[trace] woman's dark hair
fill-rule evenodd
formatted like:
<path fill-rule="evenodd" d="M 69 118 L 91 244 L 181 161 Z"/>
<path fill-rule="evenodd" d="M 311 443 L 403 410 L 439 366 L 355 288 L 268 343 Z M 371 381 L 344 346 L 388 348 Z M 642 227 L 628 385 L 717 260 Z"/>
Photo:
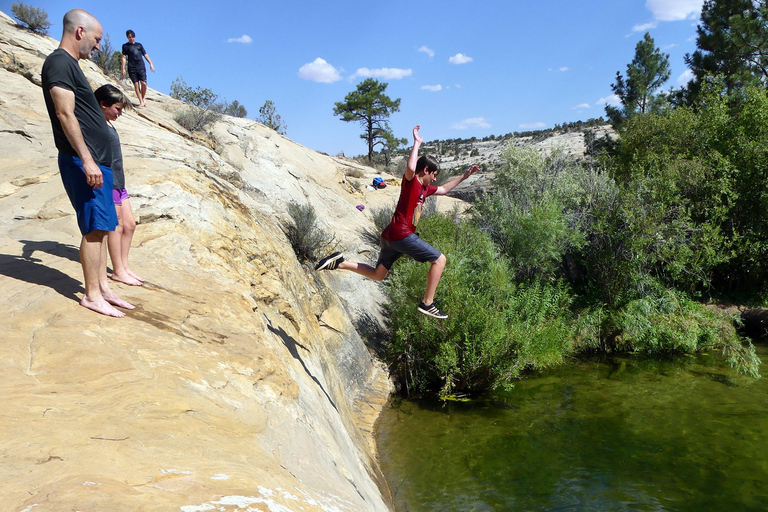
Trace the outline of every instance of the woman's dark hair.
<path fill-rule="evenodd" d="M 418 160 L 416 166 L 415 172 L 419 173 L 425 166 L 429 173 L 439 173 L 440 170 L 438 160 L 431 155 L 422 155 Z"/>
<path fill-rule="evenodd" d="M 130 103 L 122 92 L 118 88 L 111 84 L 105 84 L 98 88 L 94 93 L 99 104 L 103 103 L 107 108 L 117 103 L 122 103 L 124 107 L 131 104 Z"/>

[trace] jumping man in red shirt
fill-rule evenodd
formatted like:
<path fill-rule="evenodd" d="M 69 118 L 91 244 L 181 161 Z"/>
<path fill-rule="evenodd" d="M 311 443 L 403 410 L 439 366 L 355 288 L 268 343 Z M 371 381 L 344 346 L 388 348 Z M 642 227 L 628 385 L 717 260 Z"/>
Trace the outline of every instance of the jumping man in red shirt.
<path fill-rule="evenodd" d="M 413 129 L 414 143 L 402 181 L 401 192 L 392 220 L 381 235 L 381 251 L 375 268 L 363 263 L 346 261 L 339 251 L 324 258 L 317 263 L 315 270 L 333 270 L 337 269 L 350 270 L 369 278 L 379 281 L 385 278 L 395 261 L 403 254 L 407 254 L 417 261 L 430 263 L 425 291 L 422 302 L 418 305 L 418 312 L 441 319 L 448 317 L 434 305 L 434 295 L 446 264 L 446 256 L 416 235 L 415 224 L 418 222 L 425 199 L 432 194 L 444 196 L 460 183 L 479 170 L 477 165 L 471 166 L 468 170 L 442 186 L 433 185 L 440 171 L 438 161 L 430 155 L 418 156 L 418 151 L 423 139 L 419 134 L 420 125 Z"/>

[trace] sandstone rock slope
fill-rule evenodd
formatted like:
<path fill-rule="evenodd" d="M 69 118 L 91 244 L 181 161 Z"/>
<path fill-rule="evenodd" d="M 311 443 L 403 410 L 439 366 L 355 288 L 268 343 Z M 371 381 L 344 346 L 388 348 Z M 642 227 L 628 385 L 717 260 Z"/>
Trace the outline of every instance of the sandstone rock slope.
<path fill-rule="evenodd" d="M 56 154 L 40 87 L 40 67 L 58 42 L 18 28 L 8 16 L 0 14 L 0 300 L 4 305 L 0 326 L 0 511 L 75 511 L 381 511 L 389 510 L 372 439 L 372 424 L 391 390 L 385 370 L 372 358 L 354 327 L 356 320 L 376 321 L 383 298 L 380 288 L 353 275 L 319 274 L 296 260 L 283 231 L 288 201 L 314 204 L 325 228 L 339 236 L 340 248 L 357 257 L 375 257 L 360 233 L 372 227 L 369 210 L 357 211 L 356 204 L 390 204 L 397 195 L 397 186 L 370 193 L 347 176 L 352 167 L 369 182 L 374 171 L 309 150 L 251 120 L 227 118 L 214 127 L 215 139 L 203 140 L 188 133 L 172 120 L 179 102 L 150 89 L 147 108 L 127 112 L 115 123 L 122 139 L 128 187 L 139 224 L 132 251 L 132 267 L 148 280 L 143 288 L 114 284 L 113 289 L 137 307 L 121 320 L 100 316 L 77 305 L 83 291 L 78 254 L 80 235 L 57 171 Z M 89 62 L 80 63 L 94 87 L 109 81 Z"/>

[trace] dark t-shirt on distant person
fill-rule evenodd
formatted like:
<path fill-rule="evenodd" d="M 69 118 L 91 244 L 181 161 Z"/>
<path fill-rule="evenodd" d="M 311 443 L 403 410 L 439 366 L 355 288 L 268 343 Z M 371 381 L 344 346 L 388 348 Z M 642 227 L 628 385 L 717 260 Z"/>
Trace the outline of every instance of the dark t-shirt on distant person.
<path fill-rule="evenodd" d="M 47 57 L 44 63 L 41 74 L 45 103 L 51 122 L 56 147 L 60 152 L 73 156 L 79 156 L 70 143 L 56 114 L 55 106 L 50 91 L 52 87 L 56 86 L 74 92 L 75 100 L 75 116 L 78 122 L 86 144 L 95 162 L 100 165 L 111 167 L 112 163 L 112 151 L 110 138 L 105 117 L 87 80 L 79 66 L 78 61 L 65 50 L 58 48 Z"/>
<path fill-rule="evenodd" d="M 146 55 L 146 51 L 141 43 L 135 42 L 133 43 L 124 43 L 122 46 L 122 54 L 126 56 L 127 64 L 127 68 L 131 70 L 140 70 L 145 69 L 145 66 L 143 56 Z"/>

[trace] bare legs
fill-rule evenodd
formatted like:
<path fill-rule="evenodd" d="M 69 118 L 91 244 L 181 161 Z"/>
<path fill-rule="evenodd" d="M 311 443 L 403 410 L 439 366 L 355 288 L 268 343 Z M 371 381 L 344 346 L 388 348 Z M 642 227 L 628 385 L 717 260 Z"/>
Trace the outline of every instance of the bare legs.
<path fill-rule="evenodd" d="M 428 272 L 426 287 L 423 299 L 424 304 L 429 305 L 433 304 L 435 292 L 446 265 L 446 258 L 444 254 L 441 254 L 439 258 L 435 261 L 430 263 L 430 268 Z"/>
<path fill-rule="evenodd" d="M 85 295 L 79 304 L 98 313 L 119 318 L 126 315 L 122 312 L 117 310 L 112 305 L 128 309 L 134 309 L 132 305 L 124 301 L 111 291 L 106 275 L 106 257 L 107 231 L 95 230 L 83 236 L 80 248 L 80 259 L 83 269 L 85 285 Z"/>
<path fill-rule="evenodd" d="M 146 107 L 146 101 L 145 101 L 147 86 L 146 82 L 140 81 L 136 81 L 138 82 L 134 82 L 134 86 L 137 97 L 139 101 L 139 107 Z"/>
<path fill-rule="evenodd" d="M 375 268 L 367 264 L 349 261 L 345 260 L 339 264 L 338 269 L 350 270 L 356 273 L 377 281 L 380 281 L 384 279 L 388 273 L 387 268 L 383 265 L 379 265 Z"/>
<path fill-rule="evenodd" d="M 113 268 L 112 279 L 129 285 L 138 286 L 142 285 L 143 279 L 132 272 L 128 265 L 128 255 L 136 225 L 135 219 L 133 215 L 129 199 L 124 199 L 121 205 L 115 205 L 119 224 L 115 231 L 109 232 L 108 239 L 108 246 Z"/>
<path fill-rule="evenodd" d="M 429 306 L 433 303 L 436 290 L 446 265 L 446 257 L 442 253 L 439 258 L 433 262 L 430 262 L 430 268 L 427 275 L 427 279 L 423 302 Z M 349 270 L 373 280 L 380 281 L 384 279 L 388 273 L 387 267 L 379 265 L 375 268 L 366 264 L 345 260 L 336 267 L 339 269 Z"/>

